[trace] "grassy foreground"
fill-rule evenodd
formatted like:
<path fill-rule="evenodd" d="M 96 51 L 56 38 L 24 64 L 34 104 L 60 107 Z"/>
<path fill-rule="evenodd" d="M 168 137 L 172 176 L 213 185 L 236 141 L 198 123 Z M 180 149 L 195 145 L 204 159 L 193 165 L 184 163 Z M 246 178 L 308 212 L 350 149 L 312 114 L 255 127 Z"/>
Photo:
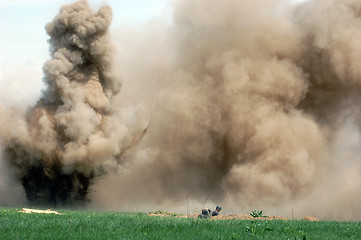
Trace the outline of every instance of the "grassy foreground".
<path fill-rule="evenodd" d="M 0 239 L 361 239 L 361 222 L 325 222 L 289 221 L 275 220 L 271 221 L 263 220 L 218 220 L 154 217 L 150 217 L 142 213 L 123 213 L 101 212 L 67 211 L 58 211 L 64 215 L 46 214 L 27 214 L 18 212 L 19 209 L 0 209 Z"/>

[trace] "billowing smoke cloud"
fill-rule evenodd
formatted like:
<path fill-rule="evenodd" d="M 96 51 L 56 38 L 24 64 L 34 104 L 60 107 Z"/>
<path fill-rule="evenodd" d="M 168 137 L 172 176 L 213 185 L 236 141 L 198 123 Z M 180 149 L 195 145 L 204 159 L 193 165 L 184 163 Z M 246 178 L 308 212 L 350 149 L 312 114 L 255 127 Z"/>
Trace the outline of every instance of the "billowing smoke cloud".
<path fill-rule="evenodd" d="M 70 5 L 63 6 L 54 20 L 46 25 L 46 30 L 49 35 L 51 58 L 44 65 L 45 82 L 47 87 L 37 105 L 28 111 L 24 119 L 7 117 L 3 118 L 2 136 L 5 144 L 4 157 L 16 171 L 16 176 L 24 187 L 27 199 L 32 203 L 72 203 L 76 200 L 84 201 L 94 177 L 101 175 L 117 168 L 122 159 L 122 155 L 142 134 L 141 130 L 136 137 L 119 120 L 116 113 L 111 108 L 111 98 L 119 92 L 121 85 L 119 77 L 113 74 L 112 69 L 113 53 L 114 49 L 111 44 L 108 30 L 112 17 L 110 6 L 101 7 L 95 14 L 89 7 L 87 1 L 80 1 Z"/>
<path fill-rule="evenodd" d="M 286 14 L 291 6 L 279 6 L 284 1 L 262 2 L 256 3 L 248 1 L 238 2 L 229 1 L 221 4 L 217 1 L 180 1 L 175 4 L 174 25 L 168 40 L 171 44 L 170 50 L 169 67 L 156 77 L 163 79 L 165 87 L 151 112 L 153 116 L 148 134 L 138 150 L 142 153 L 147 150 L 146 163 L 136 164 L 122 180 L 132 182 L 124 185 L 128 198 L 135 183 L 141 178 L 135 196 L 140 196 L 157 199 L 165 197 L 174 201 L 188 195 L 202 199 L 214 190 L 213 199 L 219 201 L 229 195 L 244 202 L 276 203 L 282 200 L 286 201 L 296 198 L 306 191 L 317 178 L 316 170 L 324 163 L 326 152 L 324 133 L 313 116 L 298 107 L 306 96 L 309 86 L 309 73 L 305 71 L 301 61 L 304 51 L 303 36 Z M 135 154 L 132 162 L 136 162 L 139 155 Z"/>
<path fill-rule="evenodd" d="M 70 193 L 65 199 L 84 198 L 89 184 L 98 176 L 111 173 L 108 177 L 100 179 L 95 185 L 96 192 L 91 195 L 95 204 L 127 207 L 182 204 L 189 198 L 202 202 L 208 197 L 210 201 L 247 209 L 254 206 L 264 208 L 282 206 L 293 207 L 297 210 L 326 218 L 355 219 L 361 216 L 359 201 L 361 165 L 358 159 L 360 116 L 359 108 L 361 73 L 358 64 L 361 58 L 358 37 L 361 33 L 360 21 L 361 3 L 355 0 L 312 0 L 301 3 L 286 0 L 236 1 L 175 0 L 172 26 L 154 19 L 138 30 L 121 28 L 115 38 L 119 53 L 114 63 L 124 76 L 124 90 L 116 96 L 120 86 L 112 66 L 111 48 L 107 28 L 110 22 L 110 9 L 104 6 L 98 13 L 91 13 L 85 1 L 63 7 L 59 15 L 47 27 L 54 57 L 43 66 L 48 87 L 39 103 L 26 115 L 26 121 L 10 118 L 17 127 L 2 129 L 5 148 L 5 159 L 15 166 L 25 189 L 28 176 L 41 176 L 52 190 L 55 183 L 55 199 Z M 149 119 L 135 112 L 134 104 L 143 105 L 150 112 Z M 30 178 L 30 182 L 41 188 L 40 180 Z M 351 142 L 346 136 L 352 132 Z M 115 174 L 112 169 L 123 169 Z M 35 192 L 45 191 L 36 187 Z M 344 212 L 345 207 L 353 210 Z"/>
<path fill-rule="evenodd" d="M 356 1 L 309 1 L 297 4 L 290 1 L 185 1 L 175 1 L 173 24 L 168 30 L 155 20 L 144 26 L 144 33 L 130 32 L 135 39 L 148 39 L 149 45 L 139 40 L 120 48 L 123 54 L 118 60 L 123 66 L 125 90 L 128 85 L 147 86 L 148 93 L 128 86 L 134 96 L 153 100 L 151 125 L 147 134 L 131 157 L 133 163 L 128 172 L 120 177 L 112 176 L 100 184 L 94 201 L 118 207 L 121 203 L 130 209 L 135 203 L 153 205 L 161 203 L 176 203 L 185 209 L 186 199 L 191 198 L 198 200 L 198 210 L 205 200 L 224 204 L 230 212 L 230 206 L 248 211 L 252 207 L 273 209 L 275 213 L 291 215 L 291 208 L 295 208 L 295 215 L 310 214 L 325 218 L 356 219 L 361 215 L 357 200 L 360 189 L 359 184 L 352 184 L 351 178 L 357 183 L 360 179 L 360 164 L 357 158 L 359 152 L 356 132 L 352 142 L 341 136 L 357 130 L 359 110 L 357 110 L 359 95 L 358 57 L 359 11 L 361 4 Z M 109 199 L 101 197 L 115 189 L 120 192 Z M 115 188 L 109 187 L 114 182 L 118 183 Z M 120 37 L 119 42 L 128 40 L 124 37 Z"/>

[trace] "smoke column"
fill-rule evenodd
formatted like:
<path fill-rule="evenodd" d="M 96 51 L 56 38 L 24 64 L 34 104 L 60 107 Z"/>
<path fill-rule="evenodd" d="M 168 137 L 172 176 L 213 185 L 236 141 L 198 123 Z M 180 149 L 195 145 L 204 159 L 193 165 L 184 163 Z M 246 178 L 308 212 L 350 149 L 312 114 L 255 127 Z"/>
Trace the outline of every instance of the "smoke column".
<path fill-rule="evenodd" d="M 104 7 L 93 14 L 85 1 L 62 7 L 59 15 L 46 28 L 50 36 L 52 59 L 45 63 L 44 70 L 47 88 L 38 104 L 27 113 L 24 120 L 8 110 L 3 110 L 2 121 L 13 126 L 0 129 L 5 148 L 3 157 L 15 170 L 26 191 L 29 200 L 47 192 L 47 200 L 67 202 L 91 196 L 93 206 L 130 210 L 158 206 L 181 206 L 188 197 L 202 204 L 208 195 L 210 202 L 220 204 L 229 211 L 231 206 L 248 212 L 253 206 L 259 209 L 295 208 L 296 214 L 336 219 L 359 219 L 361 215 L 359 204 L 361 188 L 360 137 L 360 93 L 361 73 L 359 63 L 361 58 L 360 27 L 361 2 L 354 0 L 311 0 L 300 3 L 284 0 L 205 1 L 201 0 L 181 0 L 173 2 L 173 16 L 171 25 L 155 19 L 136 29 L 120 26 L 113 39 L 120 53 L 113 60 L 108 31 L 111 15 L 109 7 Z M 120 88 L 118 70 L 124 77 L 122 94 L 116 95 Z M 92 182 L 96 191 L 86 195 Z M 117 70 L 112 69 L 113 61 Z"/>
<path fill-rule="evenodd" d="M 70 5 L 63 6 L 54 20 L 46 25 L 46 30 L 49 35 L 50 50 L 52 58 L 45 63 L 43 68 L 47 87 L 37 105 L 30 109 L 23 120 L 19 119 L 11 124 L 12 119 L 8 118 L 4 120 L 10 128 L 2 130 L 5 146 L 4 157 L 15 170 L 16 174 L 24 189 L 28 200 L 33 204 L 46 203 L 72 203 L 86 200 L 87 195 L 94 178 L 115 169 L 122 159 L 122 154 L 133 144 L 135 139 L 130 136 L 130 131 L 121 124 L 110 107 L 112 97 L 118 93 L 121 86 L 120 79 L 112 73 L 113 47 L 110 43 L 110 38 L 108 29 L 112 18 L 112 13 L 109 6 L 104 6 L 94 13 L 89 7 L 87 1 L 80 1 Z"/>

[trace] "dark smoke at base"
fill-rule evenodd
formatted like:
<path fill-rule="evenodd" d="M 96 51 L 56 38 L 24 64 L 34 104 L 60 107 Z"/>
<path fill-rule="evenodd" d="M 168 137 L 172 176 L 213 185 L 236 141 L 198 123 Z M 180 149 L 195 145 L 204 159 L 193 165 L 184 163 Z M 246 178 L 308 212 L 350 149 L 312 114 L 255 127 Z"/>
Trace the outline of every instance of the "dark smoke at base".
<path fill-rule="evenodd" d="M 25 195 L 31 206 L 37 205 L 54 206 L 59 204 L 66 205 L 79 203 L 87 201 L 87 197 L 88 191 L 94 177 L 92 174 L 87 176 L 82 173 L 74 171 L 69 174 L 64 174 L 60 168 L 61 164 L 56 164 L 45 166 L 40 160 L 36 160 L 35 164 L 29 164 L 32 157 L 25 152 L 19 155 L 20 146 L 16 146 L 12 147 L 8 147 L 5 151 L 5 159 L 17 159 L 21 158 L 22 162 L 17 166 L 12 162 L 13 166 L 20 172 L 16 175 L 25 191 Z"/>
<path fill-rule="evenodd" d="M 86 198 L 88 193 L 89 186 L 94 176 L 86 176 L 81 173 L 77 173 L 75 172 L 70 175 L 59 173 L 55 173 L 53 172 L 51 177 L 48 172 L 47 174 L 48 169 L 43 169 L 45 168 L 41 167 L 31 167 L 28 171 L 26 175 L 21 179 L 22 187 L 23 185 L 28 201 L 33 205 L 43 205 L 50 204 L 55 205 L 60 203 L 64 205 L 65 204 L 74 204 L 74 201 L 79 202 L 83 202 L 87 200 Z"/>
<path fill-rule="evenodd" d="M 109 6 L 104 6 L 94 13 L 90 8 L 87 1 L 79 1 L 73 4 L 63 6 L 54 20 L 46 25 L 46 30 L 50 37 L 49 41 L 50 45 L 51 59 L 44 64 L 44 80 L 47 87 L 38 103 L 26 113 L 24 120 L 17 116 L 16 130 L 2 129 L 5 148 L 3 157 L 15 171 L 15 176 L 23 186 L 27 198 L 32 205 L 39 204 L 72 204 L 86 202 L 88 193 L 95 178 L 111 171 L 117 171 L 122 159 L 122 155 L 144 136 L 144 131 L 127 129 L 123 124 L 119 123 L 117 111 L 111 109 L 111 98 L 118 93 L 121 85 L 119 77 L 113 74 L 112 65 L 114 49 L 110 42 L 110 38 L 108 29 L 112 18 L 112 13 Z M 11 125 L 9 116 L 5 121 Z"/>

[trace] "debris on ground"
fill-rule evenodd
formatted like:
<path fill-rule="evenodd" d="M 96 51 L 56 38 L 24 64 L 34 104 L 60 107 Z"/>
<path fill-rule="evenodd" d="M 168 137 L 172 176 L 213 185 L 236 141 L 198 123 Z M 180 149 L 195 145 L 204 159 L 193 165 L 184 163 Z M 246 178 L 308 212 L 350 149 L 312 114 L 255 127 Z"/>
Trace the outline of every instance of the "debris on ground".
<path fill-rule="evenodd" d="M 53 211 L 49 209 L 47 210 L 38 210 L 34 209 L 22 208 L 22 210 L 18 212 L 29 213 L 33 213 L 48 214 L 53 214 L 62 215 L 56 211 Z"/>

